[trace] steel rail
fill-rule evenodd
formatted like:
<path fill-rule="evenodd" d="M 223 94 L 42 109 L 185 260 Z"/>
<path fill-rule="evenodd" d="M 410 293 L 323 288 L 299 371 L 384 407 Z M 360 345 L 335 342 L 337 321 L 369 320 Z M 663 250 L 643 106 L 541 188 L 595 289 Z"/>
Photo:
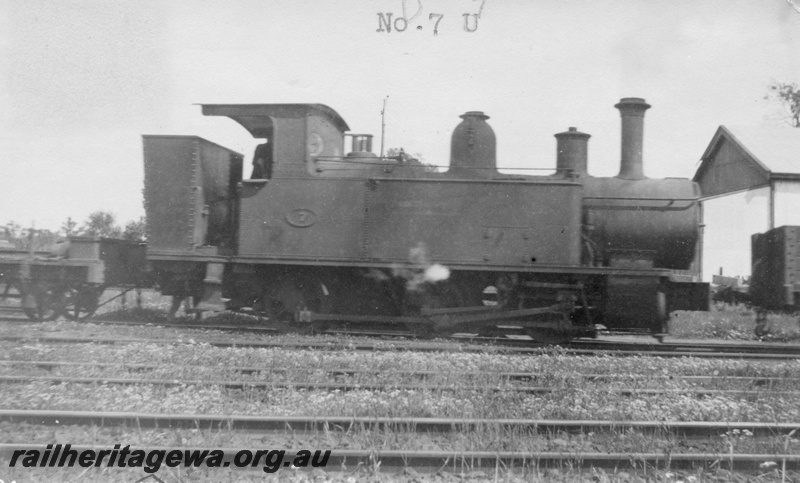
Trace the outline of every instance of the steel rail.
<path fill-rule="evenodd" d="M 61 411 L 0 409 L 0 419 L 14 423 L 24 421 L 31 424 L 60 425 L 77 424 L 107 426 L 129 425 L 135 427 L 182 428 L 244 430 L 283 430 L 288 428 L 321 431 L 335 429 L 346 430 L 362 428 L 378 428 L 408 430 L 416 432 L 455 432 L 479 428 L 512 428 L 547 433 L 560 431 L 577 433 L 606 430 L 634 430 L 657 433 L 706 436 L 719 434 L 738 429 L 751 431 L 754 436 L 769 436 L 784 435 L 800 428 L 800 423 L 660 421 L 555 420 L 505 419 L 349 417 L 306 417 L 300 416 L 272 417 L 241 415 L 171 414 L 125 412 Z"/>
<path fill-rule="evenodd" d="M 465 346 L 461 344 L 431 342 L 423 345 L 413 345 L 409 344 L 397 346 L 392 343 L 392 347 L 386 347 L 384 342 L 318 341 L 256 341 L 243 339 L 235 340 L 199 340 L 195 342 L 189 342 L 190 334 L 184 338 L 169 339 L 102 337 L 42 336 L 20 335 L 5 335 L 0 337 L 0 341 L 80 344 L 85 343 L 110 344 L 134 344 L 138 343 L 163 345 L 196 343 L 226 348 L 275 348 L 324 349 L 345 349 L 371 351 L 410 350 L 425 352 L 431 352 L 453 350 L 465 352 L 482 352 L 486 350 L 486 346 Z M 510 348 L 512 352 L 522 352 L 519 348 Z M 503 351 L 507 349 L 499 347 L 497 351 Z M 529 349 L 523 352 L 532 352 L 536 349 Z"/>
<path fill-rule="evenodd" d="M 267 325 L 225 324 L 210 324 L 199 321 L 193 320 L 182 322 L 150 321 L 133 321 L 105 320 L 92 317 L 83 322 L 101 325 L 106 325 L 130 327 L 147 326 L 182 329 L 196 329 L 209 330 L 262 333 L 269 334 L 276 334 L 280 332 L 279 328 Z M 16 308 L 4 309 L 0 306 L 0 321 L 5 322 L 10 322 L 21 325 L 34 325 L 42 323 L 41 321 L 28 319 L 24 314 L 21 308 Z M 23 317 L 15 318 L 10 318 L 1 312 L 21 315 Z M 385 335 L 408 336 L 414 335 L 410 333 L 401 333 L 399 332 Z"/>
<path fill-rule="evenodd" d="M 255 389 L 259 390 L 284 389 L 319 391 L 337 391 L 347 392 L 360 390 L 381 391 L 393 390 L 450 392 L 459 391 L 498 392 L 515 392 L 533 394 L 549 394 L 561 391 L 568 391 L 573 388 L 559 388 L 539 386 L 524 386 L 474 385 L 460 384 L 456 385 L 375 383 L 336 383 L 288 382 L 217 380 L 152 379 L 136 378 L 106 377 L 40 376 L 9 375 L 0 375 L 0 384 L 42 382 L 103 385 L 152 385 L 168 387 L 197 385 L 218 386 L 230 389 Z M 800 391 L 755 391 L 751 390 L 687 388 L 679 389 L 619 388 L 602 388 L 603 393 L 613 393 L 622 396 L 633 396 L 681 394 L 689 394 L 695 397 L 728 395 L 742 397 L 749 396 L 762 397 L 767 396 L 774 397 L 781 396 L 800 397 Z"/>
<path fill-rule="evenodd" d="M 536 372 L 521 372 L 483 371 L 479 373 L 464 371 L 409 370 L 387 370 L 306 367 L 300 368 L 279 368 L 263 366 L 224 366 L 225 370 L 246 374 L 262 372 L 283 373 L 300 369 L 317 373 L 321 372 L 331 376 L 382 375 L 388 374 L 404 377 L 418 377 L 423 378 L 440 376 L 445 377 L 487 377 L 511 380 L 529 381 L 539 379 L 557 380 L 572 379 L 583 379 L 592 381 L 629 380 L 643 379 L 654 380 L 678 380 L 690 382 L 739 382 L 768 387 L 783 383 L 792 384 L 800 384 L 800 378 L 793 378 L 773 376 L 737 376 L 719 375 L 715 376 L 646 374 L 573 374 L 565 375 Z M 0 366 L 27 365 L 48 369 L 59 367 L 88 367 L 128 369 L 141 372 L 174 368 L 190 371 L 201 369 L 220 369 L 220 366 L 198 365 L 189 366 L 166 363 L 162 365 L 100 362 L 92 361 L 55 361 L 33 360 L 0 360 Z"/>
<path fill-rule="evenodd" d="M 597 339 L 575 339 L 561 345 L 565 347 L 601 350 L 640 350 L 645 347 L 650 350 L 667 351 L 683 350 L 708 351 L 723 350 L 728 351 L 800 354 L 800 344 L 793 344 L 753 341 L 713 341 L 672 339 L 655 341 L 643 334 L 643 341 L 620 341 Z M 119 321 L 96 319 L 91 319 L 91 323 L 103 325 L 135 326 L 146 326 L 205 330 L 266 332 L 270 334 L 277 332 L 279 328 L 266 325 L 238 324 L 232 323 L 216 324 L 193 320 L 178 322 L 156 321 Z M 536 348 L 544 346 L 531 340 L 507 338 L 479 337 L 466 334 L 454 334 L 450 337 L 444 337 L 440 340 L 462 343 L 466 341 L 481 343 L 499 344 L 514 347 L 525 345 Z M 412 338 L 416 338 L 415 333 L 400 331 L 335 331 L 331 334 L 362 336 Z M 38 324 L 38 321 L 20 320 L 30 324 Z M 399 344 L 408 341 L 398 340 Z"/>
<path fill-rule="evenodd" d="M 695 350 L 700 351 L 743 351 L 751 353 L 781 353 L 792 354 L 800 356 L 800 345 L 755 342 L 751 343 L 715 341 L 702 342 L 695 340 L 682 340 L 678 339 L 661 342 L 644 342 L 603 340 L 595 339 L 591 340 L 583 339 L 578 339 L 564 344 L 565 347 L 601 350 L 639 350 L 645 347 L 652 350 L 675 351 Z"/>
<path fill-rule="evenodd" d="M 402 350 L 424 352 L 485 352 L 490 348 L 500 353 L 508 353 L 526 355 L 543 353 L 541 348 L 496 345 L 492 346 L 488 345 L 450 343 L 400 344 L 393 342 L 389 348 L 385 342 L 372 343 L 341 341 L 322 341 L 318 342 L 306 341 L 290 342 L 239 340 L 211 340 L 197 341 L 216 347 L 230 347 L 269 348 L 274 347 L 330 349 L 344 349 L 364 351 L 395 351 Z M 565 348 L 562 353 L 576 355 L 596 355 L 600 352 L 622 356 L 629 355 L 638 355 L 668 357 L 726 358 L 764 360 L 791 360 L 800 358 L 800 353 L 699 352 L 689 351 L 623 351 L 576 349 Z M 0 337 L 0 341 L 54 343 L 67 343 L 130 344 L 137 343 L 166 345 L 180 343 L 190 343 L 183 339 L 153 339 L 131 338 L 91 337 L 19 336 L 8 335 Z"/>
<path fill-rule="evenodd" d="M 781 352 L 800 354 L 800 344 L 793 344 L 753 341 L 717 341 L 685 340 L 673 338 L 669 340 L 616 341 L 599 339 L 577 339 L 561 344 L 567 347 L 613 350 L 640 350 L 643 346 L 656 350 L 671 350 L 686 349 L 711 351 L 720 349 L 756 352 L 759 351 L 772 353 Z M 178 322 L 160 321 L 140 321 L 106 320 L 99 318 L 92 318 L 89 322 L 100 325 L 139 326 L 228 331 L 249 331 L 271 333 L 279 332 L 279 328 L 270 326 L 268 321 L 260 325 L 228 323 L 217 324 L 192 319 Z M 443 340 L 463 341 L 467 340 L 490 343 L 501 343 L 513 346 L 526 345 L 536 345 L 535 341 L 523 339 L 480 337 L 463 334 L 454 334 L 450 337 L 442 337 Z M 326 332 L 331 334 L 384 337 L 417 338 L 413 332 L 395 331 L 334 330 Z M 42 322 L 20 318 L 19 322 L 30 324 L 37 324 Z M 21 314 L 21 308 L 17 309 Z"/>
<path fill-rule="evenodd" d="M 697 353 L 721 351 L 726 353 L 747 354 L 763 354 L 768 357 L 777 354 L 789 354 L 800 358 L 800 344 L 788 344 L 757 342 L 748 343 L 723 341 L 715 342 L 682 341 L 677 339 L 662 342 L 636 341 L 615 341 L 592 339 L 577 339 L 561 344 L 566 348 L 578 350 L 589 350 L 652 352 L 665 353 L 675 352 L 675 355 L 682 356 L 687 352 Z M 266 325 L 226 324 L 205 324 L 195 321 L 179 322 L 141 322 L 113 321 L 98 319 L 91 319 L 92 323 L 107 325 L 132 326 L 146 326 L 188 329 L 228 331 L 241 331 L 260 332 L 266 334 L 274 334 L 279 332 L 278 328 Z M 546 345 L 530 340 L 501 338 L 470 337 L 456 334 L 451 337 L 441 339 L 453 343 L 464 343 L 465 339 L 473 344 L 492 345 L 505 348 L 538 350 Z M 343 332 L 339 331 L 335 334 L 365 335 L 379 337 L 399 337 L 413 340 L 417 336 L 410 332 L 369 332 L 357 331 Z M 19 320 L 23 323 L 36 324 L 41 322 L 28 320 Z M 409 341 L 395 341 L 399 343 L 409 343 Z"/>
<path fill-rule="evenodd" d="M 330 472 L 333 467 L 341 470 L 363 466 L 368 469 L 377 467 L 398 470 L 410 467 L 417 469 L 428 468 L 433 471 L 452 469 L 456 472 L 479 469 L 536 468 L 562 468 L 572 463 L 582 467 L 617 469 L 651 467 L 649 468 L 680 469 L 717 464 L 728 469 L 757 469 L 759 465 L 768 462 L 785 462 L 787 469 L 795 470 L 800 468 L 800 455 L 796 454 L 666 453 L 627 452 L 605 453 L 575 451 L 553 452 L 467 451 L 430 451 L 332 449 L 327 463 L 326 472 Z M 236 466 L 233 458 L 241 451 L 254 452 L 254 448 L 224 447 L 220 448 L 189 446 L 174 447 L 130 445 L 129 450 L 162 451 L 166 454 L 174 450 L 194 452 L 218 450 L 223 452 L 223 468 L 260 471 L 264 464 L 261 459 L 256 465 L 249 462 L 243 466 Z M 8 457 L 19 451 L 44 451 L 46 444 L 28 444 L 0 443 L 0 455 Z M 80 453 L 87 451 L 108 450 L 111 446 L 70 444 L 70 449 Z M 289 468 L 293 459 L 298 456 L 299 449 L 285 449 L 281 466 Z"/>

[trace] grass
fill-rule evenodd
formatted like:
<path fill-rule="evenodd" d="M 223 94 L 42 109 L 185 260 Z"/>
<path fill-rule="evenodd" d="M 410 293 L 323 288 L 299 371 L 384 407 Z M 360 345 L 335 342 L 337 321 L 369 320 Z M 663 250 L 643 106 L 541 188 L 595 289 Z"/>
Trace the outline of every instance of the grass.
<path fill-rule="evenodd" d="M 266 481 L 346 481 L 350 483 L 365 481 L 457 481 L 560 482 L 573 481 L 610 482 L 651 481 L 677 482 L 740 481 L 724 468 L 731 444 L 730 433 L 711 439 L 707 446 L 680 449 L 680 441 L 657 435 L 646 435 L 630 431 L 599 434 L 536 433 L 528 431 L 492 431 L 490 427 L 476 434 L 417 434 L 410 428 L 376 429 L 365 427 L 345 432 L 330 428 L 309 432 L 268 433 L 255 438 L 252 433 L 221 430 L 179 429 L 144 429 L 138 428 L 63 426 L 54 434 L 51 427 L 44 426 L 1 422 L 0 429 L 26 444 L 70 443 L 110 447 L 121 442 L 135 446 L 252 448 L 287 449 L 311 448 L 328 449 L 366 448 L 376 454 L 376 461 L 366 463 L 348 462 L 346 467 L 331 467 L 317 473 L 285 471 Z M 387 450 L 432 451 L 467 451 L 488 449 L 526 452 L 552 452 L 570 455 L 574 461 L 548 467 L 532 459 L 523 467 L 507 469 L 499 461 L 496 469 L 474 467 L 470 461 L 461 459 L 451 460 L 437 471 L 425 472 L 407 468 L 398 473 L 387 473 L 380 468 L 380 453 Z M 642 467 L 640 463 L 630 462 L 635 468 L 609 470 L 579 467 L 581 455 L 587 453 L 620 451 L 634 453 L 642 451 L 663 452 L 667 468 Z M 81 469 L 10 468 L 0 462 L 0 479 L 24 481 L 74 481 Z M 669 470 L 669 456 L 683 452 L 714 452 L 720 455 L 720 463 L 715 469 Z M 223 469 L 214 469 L 203 473 L 196 473 L 184 481 L 265 481 L 263 472 L 259 477 L 240 471 L 228 472 Z M 130 470 L 114 468 L 94 471 L 80 477 L 79 481 L 135 481 Z M 737 439 L 734 453 L 775 451 L 768 442 L 742 441 Z M 773 469 L 761 471 L 757 481 L 780 481 L 781 473 L 773 464 Z M 158 477 L 167 481 L 180 481 L 167 471 L 160 471 Z M 790 472 L 786 476 L 793 478 L 796 473 Z"/>
<path fill-rule="evenodd" d="M 671 470 L 651 468 L 636 464 L 637 468 L 608 471 L 598 468 L 564 465 L 553 468 L 548 468 L 531 459 L 524 468 L 507 469 L 501 464 L 494 470 L 487 468 L 477 469 L 468 461 L 454 461 L 437 471 L 418 471 L 410 466 L 396 474 L 386 472 L 377 464 L 373 463 L 356 465 L 355 461 L 342 468 L 332 468 L 298 471 L 283 469 L 269 476 L 257 469 L 250 471 L 215 468 L 209 469 L 162 468 L 156 476 L 165 483 L 184 482 L 271 483 L 283 482 L 300 483 L 380 483 L 387 482 L 410 483 L 456 483 L 460 482 L 533 483 L 632 483 L 637 482 L 699 483 L 753 481 L 766 483 L 797 480 L 800 475 L 796 472 L 788 472 L 783 480 L 778 470 L 746 474 L 730 472 L 724 469 Z M 7 482 L 34 481 L 38 482 L 77 481 L 84 483 L 130 483 L 148 476 L 139 468 L 91 468 L 85 469 L 1 468 L 0 479 Z M 143 483 L 156 482 L 151 477 Z"/>
<path fill-rule="evenodd" d="M 137 446 L 246 448 L 250 447 L 298 449 L 302 448 L 357 449 L 380 451 L 400 451 L 404 450 L 453 452 L 470 451 L 546 452 L 571 454 L 612 452 L 629 453 L 646 452 L 675 454 L 701 452 L 716 454 L 779 453 L 790 454 L 799 448 L 796 438 L 784 449 L 783 437 L 755 437 L 731 439 L 728 433 L 711 437 L 707 440 L 692 439 L 690 447 L 682 437 L 666 433 L 612 430 L 586 433 L 546 432 L 517 428 L 502 428 L 490 425 L 475 430 L 448 433 L 436 432 L 416 432 L 413 426 L 378 427 L 366 424 L 344 430 L 334 427 L 310 430 L 286 427 L 284 431 L 257 432 L 255 437 L 252 431 L 231 431 L 227 429 L 170 428 L 142 428 L 134 426 L 100 426 L 62 425 L 54 436 L 52 426 L 21 423 L 0 422 L 0 428 L 10 436 L 3 441 L 12 444 L 59 444 L 110 446 L 123 442 Z"/>
<path fill-rule="evenodd" d="M 100 384 L 54 383 L 47 381 L 35 381 L 30 383 L 9 384 L 4 387 L 4 408 L 15 409 L 101 411 L 113 408 L 120 411 L 133 412 L 220 415 L 224 414 L 316 417 L 421 418 L 490 419 L 561 419 L 659 421 L 722 421 L 791 422 L 800 420 L 800 411 L 793 396 L 775 395 L 765 390 L 757 397 L 739 398 L 736 394 L 702 397 L 678 392 L 657 395 L 647 394 L 624 396 L 609 391 L 600 385 L 577 389 L 558 389 L 551 393 L 540 395 L 529 395 L 511 391 L 488 392 L 482 389 L 465 388 L 451 391 L 399 389 L 334 391 L 275 388 L 271 389 L 227 389 L 211 384 L 178 386 L 146 385 L 125 386 Z"/>
<path fill-rule="evenodd" d="M 352 350 L 338 346 L 331 349 L 261 348 L 220 348 L 186 339 L 184 343 L 159 344 L 155 343 L 134 343 L 115 346 L 89 343 L 70 345 L 35 343 L 0 342 L 0 359 L 17 360 L 92 362 L 110 362 L 134 364 L 165 365 L 164 371 L 172 371 L 191 366 L 191 370 L 202 371 L 202 365 L 222 371 L 227 368 L 250 366 L 263 367 L 266 372 L 278 368 L 287 370 L 286 380 L 307 380 L 311 377 L 328 377 L 323 372 L 332 368 L 376 372 L 368 381 L 396 380 L 400 371 L 433 371 L 440 379 L 433 378 L 431 382 L 453 383 L 458 373 L 468 372 L 470 381 L 490 380 L 495 372 L 522 372 L 539 374 L 543 384 L 565 387 L 579 387 L 585 383 L 584 374 L 627 376 L 620 380 L 628 388 L 635 379 L 659 378 L 659 387 L 664 378 L 688 376 L 711 376 L 721 382 L 730 377 L 800 377 L 800 361 L 792 360 L 782 361 L 734 360 L 683 358 L 665 358 L 641 356 L 618 356 L 611 353 L 593 356 L 570 355 L 556 349 L 534 355 L 484 353 L 418 352 L 399 349 L 373 352 Z M 91 325 L 67 323 L 69 331 L 73 325 L 91 330 Z"/>
<path fill-rule="evenodd" d="M 699 312 L 677 311 L 671 315 L 668 332 L 672 336 L 680 338 L 718 339 L 725 340 L 756 340 L 790 342 L 800 343 L 800 314 L 796 313 L 791 314 L 787 313 L 774 312 L 768 313 L 767 326 L 767 334 L 760 337 L 755 334 L 756 324 L 756 313 L 754 309 L 745 305 L 733 305 L 717 302 L 712 307 L 710 312 Z"/>
<path fill-rule="evenodd" d="M 236 390 L 209 384 L 164 387 L 151 385 L 131 386 L 72 384 L 52 384 L 42 381 L 4 386 L 5 407 L 76 410 L 98 410 L 113 408 L 129 411 L 222 414 L 260 414 L 314 416 L 418 417 L 643 420 L 800 421 L 800 406 L 767 387 L 743 388 L 759 391 L 756 395 L 735 393 L 699 398 L 687 391 L 694 386 L 681 379 L 680 375 L 713 375 L 712 385 L 736 389 L 736 383 L 724 379 L 733 375 L 798 377 L 800 366 L 796 361 L 780 362 L 733 361 L 604 356 L 600 357 L 567 356 L 558 352 L 526 357 L 492 354 L 417 353 L 408 351 L 369 353 L 343 350 L 223 349 L 195 343 L 163 345 L 135 344 L 116 347 L 87 344 L 68 347 L 33 343 L 19 346 L 0 345 L 6 357 L 16 360 L 56 360 L 121 362 L 159 366 L 149 374 L 102 371 L 94 368 L 58 370 L 63 375 L 87 375 L 147 377 L 168 381 L 179 379 L 249 379 L 270 382 L 324 382 L 329 379 L 325 369 L 334 368 L 381 372 L 339 377 L 339 381 L 360 384 L 383 384 L 384 390 L 323 391 L 280 388 Z M 492 377 L 493 371 L 520 371 L 542 373 L 540 384 L 554 388 L 553 393 L 532 395 L 512 390 L 512 384 Z M 436 386 L 424 389 L 401 389 L 392 385 L 416 382 L 400 372 L 410 370 L 436 371 L 426 382 Z M 641 394 L 631 397 L 621 396 L 612 389 L 630 387 L 675 389 L 666 395 Z M 630 378 L 588 381 L 581 374 L 598 373 L 630 375 Z M 235 366 L 257 366 L 265 369 L 260 373 L 241 375 L 230 369 Z M 6 372 L 20 370 L 4 366 Z"/>

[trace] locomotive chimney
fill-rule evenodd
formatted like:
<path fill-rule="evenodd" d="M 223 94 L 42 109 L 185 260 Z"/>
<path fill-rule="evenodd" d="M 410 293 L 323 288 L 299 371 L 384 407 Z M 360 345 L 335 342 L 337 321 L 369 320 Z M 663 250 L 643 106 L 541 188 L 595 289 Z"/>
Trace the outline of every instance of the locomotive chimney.
<path fill-rule="evenodd" d="M 577 127 L 569 127 L 568 131 L 555 134 L 557 141 L 557 168 L 556 176 L 565 177 L 572 175 L 579 177 L 587 176 L 588 150 L 588 140 L 591 135 L 577 131 Z"/>
<path fill-rule="evenodd" d="M 476 177 L 491 178 L 496 172 L 496 138 L 492 128 L 486 121 L 490 117 L 479 111 L 470 111 L 460 116 L 463 120 L 454 130 L 451 140 L 451 156 L 449 172 L 455 175 L 466 177 Z"/>
<path fill-rule="evenodd" d="M 620 110 L 622 122 L 621 147 L 621 164 L 618 178 L 635 180 L 644 179 L 642 155 L 643 141 L 643 127 L 644 113 L 651 106 L 640 98 L 623 98 L 615 107 Z"/>

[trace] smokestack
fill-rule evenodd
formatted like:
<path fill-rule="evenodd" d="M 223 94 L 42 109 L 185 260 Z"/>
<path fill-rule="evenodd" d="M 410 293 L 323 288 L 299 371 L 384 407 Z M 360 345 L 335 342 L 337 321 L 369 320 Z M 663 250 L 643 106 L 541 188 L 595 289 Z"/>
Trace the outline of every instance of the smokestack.
<path fill-rule="evenodd" d="M 581 177 L 587 176 L 588 152 L 588 140 L 591 135 L 577 131 L 577 127 L 569 127 L 568 131 L 555 134 L 557 141 L 557 176 L 566 177 L 570 175 Z"/>
<path fill-rule="evenodd" d="M 622 121 L 621 148 L 621 161 L 620 172 L 617 177 L 623 179 L 644 179 L 642 155 L 643 143 L 643 123 L 645 111 L 651 107 L 643 98 L 624 98 L 614 107 L 620 110 Z"/>

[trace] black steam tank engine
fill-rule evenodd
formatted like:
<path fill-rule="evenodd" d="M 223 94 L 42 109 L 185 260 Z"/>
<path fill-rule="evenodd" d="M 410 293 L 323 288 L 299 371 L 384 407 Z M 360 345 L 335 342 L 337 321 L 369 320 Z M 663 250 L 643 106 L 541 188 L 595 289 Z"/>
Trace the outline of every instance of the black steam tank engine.
<path fill-rule="evenodd" d="M 557 173 L 547 176 L 510 175 L 497 172 L 495 135 L 482 112 L 466 112 L 452 135 L 450 169 L 440 173 L 413 160 L 375 156 L 369 135 L 349 134 L 349 127 L 334 110 L 318 104 L 202 105 L 204 115 L 227 116 L 267 143 L 257 147 L 252 179 L 243 179 L 243 155 L 194 136 L 144 136 L 145 196 L 149 264 L 164 295 L 195 298 L 199 310 L 241 309 L 266 314 L 273 323 L 293 327 L 322 329 L 339 326 L 411 330 L 420 334 L 526 334 L 538 340 L 551 341 L 593 334 L 597 323 L 612 329 L 660 333 L 672 309 L 708 310 L 708 287 L 686 275 L 694 257 L 699 224 L 698 187 L 688 179 L 647 179 L 642 172 L 643 117 L 649 105 L 639 98 L 624 98 L 616 106 L 622 114 L 622 158 L 619 176 L 601 179 L 587 174 L 587 135 L 573 128 L 557 135 Z M 344 154 L 346 137 L 352 137 L 352 153 Z"/>

